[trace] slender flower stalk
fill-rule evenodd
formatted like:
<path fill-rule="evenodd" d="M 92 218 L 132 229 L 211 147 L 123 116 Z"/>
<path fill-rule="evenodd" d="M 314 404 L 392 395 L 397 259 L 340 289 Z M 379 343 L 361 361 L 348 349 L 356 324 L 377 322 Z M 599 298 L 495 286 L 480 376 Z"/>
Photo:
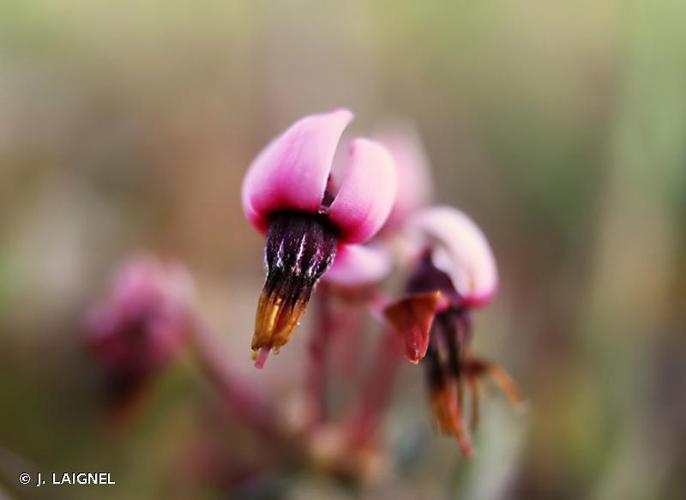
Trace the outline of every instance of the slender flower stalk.
<path fill-rule="evenodd" d="M 376 434 L 390 402 L 395 384 L 397 372 L 401 365 L 403 359 L 402 352 L 402 343 L 396 332 L 388 328 L 379 338 L 374 357 L 368 375 L 365 379 L 358 402 L 349 420 L 349 443 L 355 447 L 363 447 L 369 444 Z"/>
<path fill-rule="evenodd" d="M 359 369 L 363 345 L 362 333 L 363 326 L 362 322 L 364 314 L 371 312 L 381 319 L 381 308 L 377 308 L 373 305 L 379 296 L 381 283 L 389 274 L 392 269 L 393 263 L 391 256 L 386 247 L 380 244 L 371 243 L 366 245 L 348 245 L 338 253 L 332 267 L 324 276 L 322 280 L 327 286 L 332 296 L 337 298 L 342 310 L 335 315 L 334 330 L 334 338 L 337 351 L 334 360 L 348 380 L 355 377 Z"/>
<path fill-rule="evenodd" d="M 365 309 L 364 294 L 361 300 L 357 297 L 340 296 L 336 297 L 339 292 L 334 289 L 331 293 L 336 301 L 336 308 L 332 311 L 333 321 L 333 327 L 330 345 L 333 355 L 329 356 L 331 372 L 347 381 L 353 382 L 359 379 L 365 347 Z"/>
<path fill-rule="evenodd" d="M 361 330 L 362 325 L 359 320 L 359 311 L 370 312 L 384 326 L 384 330 L 378 339 L 371 365 L 359 382 L 359 395 L 346 418 L 347 437 L 348 445 L 354 449 L 367 447 L 375 436 L 391 397 L 395 383 L 396 373 L 402 359 L 402 343 L 394 330 L 388 328 L 382 314 L 383 305 L 387 302 L 380 292 L 380 283 L 385 279 L 392 269 L 391 255 L 383 245 L 376 244 L 368 245 L 351 245 L 338 255 L 333 266 L 323 279 L 328 289 L 350 308 L 362 309 L 354 313 L 337 319 L 336 331 L 342 330 L 340 322 L 349 328 L 340 332 L 341 341 L 337 357 L 353 354 L 352 359 L 342 360 L 343 363 L 359 365 L 359 351 L 362 347 Z M 349 372 L 345 374 L 349 379 L 354 373 Z"/>
<path fill-rule="evenodd" d="M 196 322 L 190 336 L 194 354 L 202 370 L 221 395 L 230 411 L 240 418 L 246 427 L 254 430 L 260 436 L 265 439 L 273 439 L 282 437 L 279 431 L 278 420 L 273 407 L 267 398 L 262 395 L 260 389 L 254 387 L 233 370 L 228 362 L 228 357 L 217 340 L 200 320 Z"/>
<path fill-rule="evenodd" d="M 329 348 L 331 343 L 335 327 L 333 320 L 331 306 L 331 295 L 326 284 L 322 283 L 319 290 L 316 303 L 316 315 L 309 341 L 309 354 L 307 362 L 306 386 L 308 399 L 309 421 L 311 425 L 316 425 L 328 419 L 327 404 L 327 394 L 328 366 L 330 352 Z"/>

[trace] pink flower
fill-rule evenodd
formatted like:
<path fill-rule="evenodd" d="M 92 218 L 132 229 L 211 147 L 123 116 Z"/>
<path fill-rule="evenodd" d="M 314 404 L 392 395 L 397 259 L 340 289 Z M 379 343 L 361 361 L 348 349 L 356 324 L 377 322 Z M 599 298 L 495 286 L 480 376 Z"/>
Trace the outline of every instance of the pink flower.
<path fill-rule="evenodd" d="M 256 366 L 261 366 L 270 350 L 277 350 L 288 341 L 305 309 L 314 286 L 331 265 L 338 250 L 350 245 L 367 241 L 381 228 L 390 212 L 396 192 L 396 177 L 391 156 L 381 144 L 365 139 L 355 139 L 349 147 L 347 165 L 340 179 L 335 179 L 331 173 L 334 156 L 343 131 L 353 117 L 350 111 L 342 109 L 331 112 L 307 116 L 294 124 L 265 148 L 252 163 L 245 177 L 242 189 L 243 208 L 247 218 L 261 231 L 267 233 L 265 257 L 268 273 L 264 289 L 258 303 L 252 349 L 259 353 Z"/>
<path fill-rule="evenodd" d="M 407 231 L 419 255 L 406 284 L 407 295 L 402 299 L 386 307 L 384 314 L 404 340 L 406 355 L 411 362 L 424 366 L 431 399 L 432 410 L 441 431 L 456 438 L 464 454 L 469 457 L 473 452 L 470 438 L 462 417 L 463 386 L 465 382 L 472 397 L 472 428 L 478 420 L 478 400 L 480 377 L 489 376 L 514 403 L 521 400 L 518 390 L 508 374 L 496 365 L 474 356 L 469 349 L 472 333 L 471 309 L 487 304 L 494 297 L 497 287 L 497 271 L 494 257 L 489 244 L 480 228 L 464 213 L 449 207 L 431 207 L 414 214 L 407 222 Z"/>
<path fill-rule="evenodd" d="M 104 369 L 111 397 L 114 403 L 127 399 L 152 375 L 164 367 L 180 351 L 185 336 L 193 320 L 192 308 L 194 293 L 192 278 L 182 265 L 175 263 L 162 263 L 150 257 L 139 257 L 124 263 L 115 274 L 109 294 L 103 301 L 95 305 L 87 314 L 85 340 L 93 355 Z"/>
<path fill-rule="evenodd" d="M 406 339 L 406 355 L 411 362 L 417 363 L 425 356 L 429 343 L 429 333 L 434 315 L 450 308 L 470 309 L 475 306 L 485 305 L 494 296 L 497 286 L 497 272 L 494 258 L 488 242 L 480 229 L 470 218 L 460 211 L 451 207 L 439 206 L 420 210 L 406 222 L 406 233 L 417 256 L 407 284 L 408 296 L 387 308 L 386 315 Z"/>

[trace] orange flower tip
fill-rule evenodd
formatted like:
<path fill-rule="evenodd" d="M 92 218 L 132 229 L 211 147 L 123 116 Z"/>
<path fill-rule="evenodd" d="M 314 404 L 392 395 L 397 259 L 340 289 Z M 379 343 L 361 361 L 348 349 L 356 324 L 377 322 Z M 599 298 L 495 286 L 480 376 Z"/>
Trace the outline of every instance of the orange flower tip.
<path fill-rule="evenodd" d="M 408 339 L 406 339 L 405 348 L 405 356 L 408 361 L 413 364 L 418 365 L 420 361 L 424 358 L 428 349 L 428 343 L 426 346 L 412 342 Z"/>
<path fill-rule="evenodd" d="M 256 357 L 259 358 L 263 349 L 272 350 L 278 355 L 279 348 L 288 342 L 296 328 L 306 308 L 307 302 L 298 298 L 282 297 L 278 293 L 265 290 L 260 297 L 256 314 L 255 329 L 252 341 L 252 348 L 254 352 L 259 352 Z"/>
<path fill-rule="evenodd" d="M 419 352 L 415 350 L 410 351 L 409 347 L 406 351 L 405 356 L 407 360 L 411 363 L 415 365 L 418 365 L 423 358 L 425 357 L 427 348 L 422 350 L 424 351 L 420 352 Z"/>
<path fill-rule="evenodd" d="M 406 357 L 412 364 L 417 364 L 425 357 L 429 343 L 429 337 L 435 313 L 441 299 L 442 295 L 439 291 L 427 292 L 429 293 L 418 294 L 405 298 L 391 304 L 384 309 L 384 316 L 404 340 Z"/>

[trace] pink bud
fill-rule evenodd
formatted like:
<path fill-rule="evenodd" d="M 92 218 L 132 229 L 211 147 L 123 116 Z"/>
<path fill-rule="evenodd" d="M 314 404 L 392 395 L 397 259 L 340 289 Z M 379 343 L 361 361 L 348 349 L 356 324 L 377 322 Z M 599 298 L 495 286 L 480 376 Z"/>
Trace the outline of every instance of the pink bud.
<path fill-rule="evenodd" d="M 420 138 L 415 129 L 410 125 L 401 123 L 389 127 L 376 134 L 374 138 L 387 147 L 393 158 L 398 180 L 397 192 L 394 204 L 384 228 L 397 228 L 404 223 L 411 214 L 417 210 L 428 205 L 433 197 L 434 191 L 428 159 Z"/>
<path fill-rule="evenodd" d="M 86 317 L 85 341 L 96 359 L 101 363 L 116 391 L 125 390 L 140 383 L 147 376 L 163 367 L 180 349 L 192 321 L 192 309 L 194 290 L 192 278 L 184 267 L 177 263 L 162 263 L 150 257 L 138 257 L 124 263 L 115 273 L 110 291 L 106 298 L 91 308 Z"/>

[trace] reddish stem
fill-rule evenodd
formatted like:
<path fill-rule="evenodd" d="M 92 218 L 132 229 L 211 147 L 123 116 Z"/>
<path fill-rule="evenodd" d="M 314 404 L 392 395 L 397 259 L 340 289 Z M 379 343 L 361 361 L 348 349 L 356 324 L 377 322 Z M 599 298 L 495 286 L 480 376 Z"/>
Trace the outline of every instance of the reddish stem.
<path fill-rule="evenodd" d="M 347 303 L 340 309 L 336 310 L 332 323 L 333 328 L 331 333 L 332 341 L 331 349 L 336 353 L 335 358 L 331 360 L 334 373 L 338 376 L 343 376 L 345 381 L 353 382 L 360 378 L 360 362 L 363 357 L 364 342 L 362 324 L 362 315 L 358 305 Z"/>
<path fill-rule="evenodd" d="M 403 346 L 400 338 L 393 330 L 388 329 L 382 335 L 379 341 L 372 366 L 362 391 L 358 406 L 354 412 L 351 421 L 349 438 L 352 445 L 359 446 L 365 445 L 372 439 L 380 424 L 390 401 L 398 369 L 403 359 Z"/>
<path fill-rule="evenodd" d="M 229 408 L 246 426 L 256 431 L 259 435 L 269 438 L 276 437 L 280 434 L 278 430 L 276 416 L 268 400 L 241 376 L 232 370 L 227 362 L 228 356 L 224 354 L 224 349 L 216 339 L 203 325 L 198 323 L 191 330 L 191 338 L 197 359 L 204 372 L 223 397 Z"/>
<path fill-rule="evenodd" d="M 331 306 L 331 294 L 325 283 L 321 283 L 317 292 L 315 307 L 316 316 L 309 341 L 309 354 L 306 378 L 306 388 L 310 411 L 310 423 L 314 425 L 325 421 L 327 417 L 327 370 L 328 354 L 333 326 Z"/>

